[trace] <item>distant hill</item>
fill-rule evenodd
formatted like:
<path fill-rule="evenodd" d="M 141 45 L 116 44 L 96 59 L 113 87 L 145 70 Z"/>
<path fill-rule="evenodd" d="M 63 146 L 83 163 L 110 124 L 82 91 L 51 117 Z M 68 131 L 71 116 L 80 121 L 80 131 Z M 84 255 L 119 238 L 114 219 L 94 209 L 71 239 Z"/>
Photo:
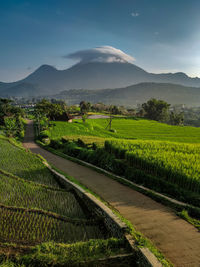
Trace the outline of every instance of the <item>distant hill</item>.
<path fill-rule="evenodd" d="M 149 82 L 178 84 L 191 87 L 200 87 L 200 78 L 192 78 L 183 73 L 179 73 L 157 74 L 149 73 L 141 68 L 131 63 L 125 62 L 114 62 L 110 63 L 106 62 L 90 62 L 86 63 L 79 63 L 66 70 L 60 70 L 48 65 L 43 65 L 23 80 L 11 83 L 0 83 L 0 96 L 27 96 L 50 95 L 57 94 L 64 90 L 79 89 L 89 89 L 93 90 L 111 88 L 121 88 L 140 83 Z"/>
<path fill-rule="evenodd" d="M 8 88 L 10 89 L 5 89 L 1 91 L 0 90 L 0 95 L 2 95 L 4 97 L 14 96 L 18 96 L 27 97 L 27 98 L 33 95 L 40 95 L 40 91 L 37 85 L 31 84 L 32 83 L 23 82 L 19 84 L 12 84 L 14 85 Z"/>
<path fill-rule="evenodd" d="M 81 100 L 89 101 L 93 103 L 102 102 L 106 104 L 112 104 L 128 106 L 133 106 L 138 104 L 143 103 L 153 97 L 158 99 L 162 99 L 166 101 L 171 104 L 185 104 L 189 106 L 200 106 L 200 88 L 192 87 L 187 87 L 185 86 L 166 83 L 142 83 L 134 85 L 123 88 L 114 89 L 90 90 L 72 90 L 64 91 L 54 96 L 55 98 L 62 99 L 66 100 L 69 104 L 78 104 Z"/>

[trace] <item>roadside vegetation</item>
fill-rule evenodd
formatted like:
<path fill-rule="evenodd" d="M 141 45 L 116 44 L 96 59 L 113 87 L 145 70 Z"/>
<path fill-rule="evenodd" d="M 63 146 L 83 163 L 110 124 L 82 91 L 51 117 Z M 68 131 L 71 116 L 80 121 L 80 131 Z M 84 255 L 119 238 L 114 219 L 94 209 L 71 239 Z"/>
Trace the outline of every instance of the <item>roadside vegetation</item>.
<path fill-rule="evenodd" d="M 60 155 L 67 155 L 93 164 L 133 182 L 140 184 L 174 198 L 196 206 L 183 211 L 179 210 L 179 215 L 197 227 L 199 227 L 200 212 L 200 168 L 200 132 L 198 128 L 183 126 L 183 113 L 169 111 L 169 105 L 164 101 L 152 99 L 142 105 L 137 112 L 133 109 L 129 111 L 115 106 L 106 106 L 102 104 L 93 105 L 82 100 L 79 107 L 68 107 L 62 102 L 57 101 L 51 102 L 44 99 L 36 104 L 35 108 L 28 116 L 35 119 L 35 129 L 38 141 L 48 149 Z M 123 240 L 113 238 L 106 230 L 101 218 L 91 220 L 91 216 L 82 204 L 74 191 L 62 188 L 50 171 L 43 163 L 41 158 L 21 148 L 14 140 L 22 140 L 24 133 L 24 112 L 5 99 L 0 99 L 0 112 L 5 111 L 1 121 L 0 154 L 0 247 L 2 264 L 20 265 L 43 266 L 80 266 L 95 261 L 101 257 L 130 252 Z M 96 112 L 107 114 L 107 119 L 89 119 L 89 115 Z M 166 262 L 165 266 L 169 266 Z"/>
<path fill-rule="evenodd" d="M 24 134 L 25 122 L 23 118 L 25 114 L 24 115 L 24 111 L 21 108 L 14 106 L 12 101 L 7 99 L 1 98 L 0 99 L 0 129 L 2 129 L 2 133 L 6 135 L 8 137 L 14 137 L 18 139 L 18 140 L 22 140 L 24 136 Z"/>
<path fill-rule="evenodd" d="M 97 266 L 99 258 L 104 256 L 104 258 L 117 254 L 130 253 L 130 248 L 128 248 L 124 240 L 118 239 L 113 237 L 106 228 L 101 217 L 92 217 L 90 212 L 82 201 L 72 189 L 62 188 L 57 182 L 55 177 L 44 164 L 41 158 L 22 148 L 11 139 L 2 136 L 0 139 L 0 228 L 0 266 L 82 266 L 86 266 L 91 262 Z M 129 261 L 133 261 L 133 257 L 130 257 Z"/>
<path fill-rule="evenodd" d="M 171 197 L 195 206 L 200 208 L 200 172 L 199 168 L 200 162 L 199 154 L 200 146 L 200 129 L 182 125 L 183 118 L 181 113 L 177 113 L 169 112 L 169 106 L 166 102 L 153 99 L 142 105 L 141 113 L 147 118 L 151 118 L 151 120 L 138 117 L 116 117 L 112 116 L 112 120 L 108 116 L 108 119 L 88 119 L 84 121 L 80 119 L 76 119 L 71 123 L 59 121 L 50 121 L 49 127 L 43 131 L 38 137 L 40 141 L 50 148 L 61 153 L 80 159 L 124 177 L 129 180 L 157 191 Z M 178 126 L 162 123 L 170 118 L 177 121 Z M 190 215 L 200 218 L 200 212 L 193 210 Z M 81 102 L 88 112 L 89 107 Z M 106 127 L 110 124 L 110 128 Z"/>
<path fill-rule="evenodd" d="M 196 193 L 200 193 L 200 144 L 183 144 L 166 142 L 154 141 L 117 141 L 113 140 L 111 141 L 105 141 L 105 150 L 111 154 L 115 155 L 115 158 L 124 160 L 129 166 L 144 171 L 144 172 L 174 184 L 186 190 Z"/>
<path fill-rule="evenodd" d="M 182 146 L 181 144 L 171 142 L 147 141 L 139 140 L 131 141 L 127 141 L 123 139 L 110 139 L 105 142 L 105 146 L 101 147 L 89 144 L 85 144 L 81 138 L 76 141 L 66 141 L 66 138 L 59 141 L 53 140 L 48 147 L 54 151 L 64 155 L 64 154 L 83 160 L 127 179 L 138 184 L 142 185 L 176 199 L 198 207 L 200 207 L 199 184 L 199 154 L 193 155 L 194 145 L 189 144 L 185 144 L 185 149 L 188 149 L 187 153 L 181 152 Z M 169 148 L 169 151 L 164 151 L 163 153 L 162 147 Z M 200 211 L 197 212 L 199 219 L 200 217 Z M 171 157 L 175 161 L 170 161 Z M 179 162 L 183 160 L 183 165 Z M 150 149 L 152 145 L 152 153 Z M 189 164 L 187 160 L 190 160 Z"/>
<path fill-rule="evenodd" d="M 23 267 L 28 266 L 35 267 L 42 266 L 46 267 L 51 266 L 64 266 L 75 267 L 96 266 L 108 266 L 106 259 L 111 256 L 115 256 L 120 250 L 121 254 L 127 253 L 127 249 L 125 246 L 124 241 L 114 238 L 103 240 L 91 240 L 84 242 L 77 242 L 72 244 L 68 244 L 51 242 L 46 242 L 35 246 L 22 248 L 20 246 L 21 252 L 24 248 L 24 252 L 22 255 L 15 257 L 11 254 L 9 260 L 6 254 L 5 259 L 1 264 L 0 262 L 0 267 Z M 127 262 L 124 263 L 122 259 L 118 258 L 113 260 L 110 265 L 114 267 L 128 266 L 130 264 L 131 258 L 127 258 Z M 10 251 L 16 251 L 15 245 L 9 245 Z M 8 246 L 7 244 L 1 247 L 0 243 L 0 250 Z M 100 263 L 97 262 L 101 259 Z"/>

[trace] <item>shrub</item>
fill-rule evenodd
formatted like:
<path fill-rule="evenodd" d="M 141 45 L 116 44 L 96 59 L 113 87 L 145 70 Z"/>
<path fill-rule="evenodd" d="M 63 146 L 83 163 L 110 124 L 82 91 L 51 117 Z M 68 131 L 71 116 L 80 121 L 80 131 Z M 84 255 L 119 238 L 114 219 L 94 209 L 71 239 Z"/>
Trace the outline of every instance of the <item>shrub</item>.
<path fill-rule="evenodd" d="M 78 146 L 83 147 L 87 147 L 87 145 L 81 140 L 83 139 L 78 138 L 77 143 Z"/>
<path fill-rule="evenodd" d="M 50 140 L 50 142 L 49 146 L 53 148 L 54 149 L 59 149 L 63 148 L 63 145 L 61 141 L 59 140 Z"/>

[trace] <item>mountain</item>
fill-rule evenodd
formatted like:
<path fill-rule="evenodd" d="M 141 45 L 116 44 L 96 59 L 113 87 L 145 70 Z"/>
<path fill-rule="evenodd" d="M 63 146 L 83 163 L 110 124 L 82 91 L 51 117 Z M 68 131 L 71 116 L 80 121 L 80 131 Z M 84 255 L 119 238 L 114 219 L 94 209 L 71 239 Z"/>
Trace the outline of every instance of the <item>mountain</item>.
<path fill-rule="evenodd" d="M 64 91 L 54 96 L 55 98 L 60 99 L 66 100 L 67 104 L 79 104 L 83 100 L 88 101 L 94 103 L 102 102 L 106 104 L 110 104 L 121 105 L 129 107 L 135 106 L 139 104 L 143 103 L 147 101 L 151 98 L 155 98 L 164 100 L 171 104 L 185 104 L 189 106 L 200 106 L 200 88 L 192 87 L 187 87 L 185 86 L 166 83 L 140 83 L 135 85 L 134 85 L 123 88 L 112 89 L 92 90 L 72 90 Z"/>
<path fill-rule="evenodd" d="M 179 73 L 157 74 L 149 73 L 141 68 L 131 63 L 125 62 L 114 62 L 110 63 L 106 62 L 91 62 L 83 63 L 81 62 L 65 70 L 60 70 L 48 65 L 43 65 L 34 72 L 24 79 L 13 83 L 0 83 L 0 96 L 25 96 L 52 95 L 60 92 L 64 90 L 77 89 L 91 89 L 93 90 L 111 88 L 120 88 L 140 83 L 147 82 L 170 83 L 193 87 L 200 87 L 200 78 L 192 78 L 183 73 Z"/>
<path fill-rule="evenodd" d="M 27 98 L 28 98 L 33 95 L 37 96 L 40 95 L 40 91 L 37 85 L 31 84 L 33 83 L 22 82 L 20 83 L 13 83 L 13 86 L 10 87 L 1 91 L 0 89 L 0 96 L 6 97 L 13 96 L 21 96 Z"/>
<path fill-rule="evenodd" d="M 53 90 L 52 89 L 51 84 L 56 84 L 56 81 L 59 80 L 59 75 L 60 71 L 53 67 L 48 65 L 42 65 L 35 71 L 27 77 L 24 79 L 16 82 L 8 83 L 0 83 L 0 95 L 3 96 L 21 96 L 26 97 L 31 96 L 35 96 L 47 94 L 51 94 Z"/>

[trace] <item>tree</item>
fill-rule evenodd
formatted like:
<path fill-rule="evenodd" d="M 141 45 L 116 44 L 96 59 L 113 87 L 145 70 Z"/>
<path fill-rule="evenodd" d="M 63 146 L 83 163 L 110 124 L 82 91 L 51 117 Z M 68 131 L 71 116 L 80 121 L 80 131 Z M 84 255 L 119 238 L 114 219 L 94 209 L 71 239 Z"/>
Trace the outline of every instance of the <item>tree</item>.
<path fill-rule="evenodd" d="M 8 137 L 12 137 L 15 136 L 17 129 L 16 124 L 16 120 L 15 118 L 8 117 L 4 118 L 4 119 L 6 134 Z"/>
<path fill-rule="evenodd" d="M 91 107 L 91 103 L 89 102 L 81 101 L 80 104 L 80 110 L 82 117 L 83 123 L 85 123 L 88 116 L 87 114 Z"/>
<path fill-rule="evenodd" d="M 44 116 L 45 116 L 49 117 L 49 113 L 52 107 L 52 105 L 48 100 L 44 99 L 41 100 L 41 101 L 36 104 L 35 109 L 35 113 L 40 114 Z"/>
<path fill-rule="evenodd" d="M 108 108 L 105 104 L 101 103 L 95 103 L 97 104 L 93 104 L 91 107 L 92 111 L 101 112 L 106 111 Z"/>
<path fill-rule="evenodd" d="M 56 117 L 60 115 L 65 111 L 63 106 L 61 104 L 55 103 L 50 103 L 48 100 L 44 99 L 43 100 L 36 104 L 35 109 L 35 113 L 37 114 L 41 114 L 42 116 L 46 116 L 47 118 L 51 120 L 55 120 Z"/>
<path fill-rule="evenodd" d="M 4 126 L 5 127 L 6 133 L 9 137 L 12 136 L 16 136 L 16 135 L 20 136 L 23 130 L 24 126 L 22 120 L 23 115 L 24 117 L 24 112 L 21 108 L 13 106 L 11 103 L 12 103 L 12 101 L 8 99 L 0 98 L 0 125 Z"/>
<path fill-rule="evenodd" d="M 80 108 L 81 114 L 85 114 L 89 111 L 91 107 L 91 103 L 89 102 L 81 101 L 80 104 Z"/>
<path fill-rule="evenodd" d="M 143 104 L 142 105 L 143 110 L 144 108 L 145 114 L 144 116 L 149 119 L 158 121 L 163 122 L 165 122 L 169 120 L 169 110 L 170 104 L 162 100 L 158 100 L 153 98 Z"/>
<path fill-rule="evenodd" d="M 0 98 L 0 125 L 5 125 L 4 117 L 5 119 L 5 117 L 10 115 L 11 113 L 11 108 L 12 108 L 10 104 L 12 101 L 8 99 Z"/>
<path fill-rule="evenodd" d="M 175 125 L 183 125 L 184 121 L 184 116 L 183 112 L 179 113 L 173 112 L 173 110 L 170 114 L 170 124 Z"/>
<path fill-rule="evenodd" d="M 60 115 L 64 113 L 64 108 L 60 105 L 62 104 L 51 104 L 51 110 L 50 108 L 49 112 L 48 116 L 49 114 L 49 119 L 54 120 Z"/>
<path fill-rule="evenodd" d="M 120 109 L 115 105 L 113 106 L 111 106 L 111 113 L 115 115 L 120 114 L 121 114 L 120 111 Z"/>
<path fill-rule="evenodd" d="M 144 108 L 141 108 L 139 111 L 139 113 L 138 111 L 136 115 L 140 117 L 144 117 L 145 116 L 145 112 Z"/>
<path fill-rule="evenodd" d="M 85 123 L 87 118 L 88 118 L 87 114 L 82 114 L 82 119 L 83 123 Z"/>

